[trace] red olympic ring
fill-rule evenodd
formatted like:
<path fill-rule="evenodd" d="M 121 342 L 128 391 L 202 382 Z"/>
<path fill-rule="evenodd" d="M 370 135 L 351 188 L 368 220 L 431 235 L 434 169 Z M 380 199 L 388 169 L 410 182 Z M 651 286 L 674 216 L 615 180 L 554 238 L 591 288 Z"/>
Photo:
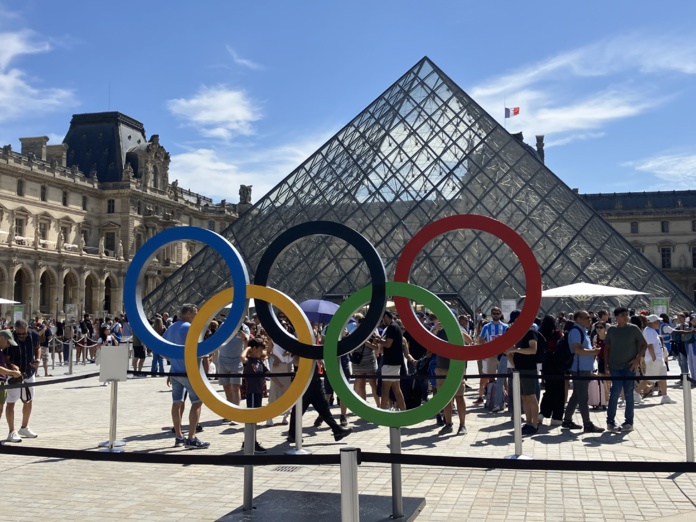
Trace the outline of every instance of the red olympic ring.
<path fill-rule="evenodd" d="M 494 219 L 479 215 L 463 214 L 443 218 L 428 225 L 415 234 L 405 246 L 396 264 L 394 281 L 408 283 L 412 266 L 417 256 L 427 243 L 444 233 L 461 229 L 472 229 L 490 233 L 496 236 L 508 245 L 517 256 L 523 268 L 526 286 L 526 296 L 520 315 L 506 333 L 484 344 L 466 347 L 449 343 L 435 336 L 425 329 L 418 320 L 408 298 L 394 296 L 395 307 L 405 327 L 416 341 L 438 355 L 457 360 L 478 360 L 494 356 L 508 349 L 523 337 L 535 319 L 541 303 L 542 283 L 540 269 L 533 252 L 521 236 L 508 226 Z"/>

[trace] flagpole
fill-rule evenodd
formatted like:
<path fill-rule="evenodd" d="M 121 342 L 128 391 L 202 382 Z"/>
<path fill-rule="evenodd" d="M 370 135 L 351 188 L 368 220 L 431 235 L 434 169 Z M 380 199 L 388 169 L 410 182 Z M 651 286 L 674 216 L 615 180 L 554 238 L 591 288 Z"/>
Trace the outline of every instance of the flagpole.
<path fill-rule="evenodd" d="M 507 120 L 505 112 L 506 104 L 506 98 L 504 95 L 504 128 L 506 131 L 506 126 Z"/>

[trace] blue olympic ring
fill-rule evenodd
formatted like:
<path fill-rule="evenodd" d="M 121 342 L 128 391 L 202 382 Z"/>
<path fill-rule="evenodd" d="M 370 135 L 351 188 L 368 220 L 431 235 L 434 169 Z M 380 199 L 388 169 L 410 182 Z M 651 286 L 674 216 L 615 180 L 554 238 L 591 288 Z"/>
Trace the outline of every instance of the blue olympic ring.
<path fill-rule="evenodd" d="M 214 335 L 198 344 L 197 356 L 201 357 L 213 351 L 235 334 L 246 312 L 246 291 L 249 279 L 246 267 L 240 255 L 233 245 L 222 236 L 210 230 L 194 227 L 176 227 L 162 231 L 154 236 L 141 247 L 133 258 L 127 271 L 124 284 L 124 307 L 128 313 L 129 321 L 135 334 L 139 337 L 143 344 L 158 354 L 168 358 L 184 359 L 184 345 L 173 343 L 162 338 L 152 328 L 143 309 L 142 290 L 142 282 L 148 264 L 158 250 L 169 243 L 181 240 L 189 240 L 201 242 L 213 248 L 223 259 L 230 270 L 235 297 L 228 315 L 229 320 L 223 322 Z"/>

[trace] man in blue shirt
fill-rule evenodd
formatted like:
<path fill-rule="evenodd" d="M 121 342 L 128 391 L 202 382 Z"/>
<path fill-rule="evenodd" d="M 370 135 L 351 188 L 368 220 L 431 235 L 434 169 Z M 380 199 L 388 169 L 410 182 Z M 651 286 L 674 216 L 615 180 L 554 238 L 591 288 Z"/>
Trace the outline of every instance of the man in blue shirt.
<path fill-rule="evenodd" d="M 174 375 L 167 378 L 167 382 L 172 388 L 172 398 L 173 402 L 171 412 L 175 434 L 175 447 L 183 445 L 187 448 L 194 449 L 207 448 L 211 443 L 200 441 L 195 435 L 197 426 L 199 421 L 202 404 L 192 387 L 187 377 Z M 179 315 L 179 320 L 171 325 L 165 332 L 163 336 L 166 340 L 183 346 L 193 319 L 199 310 L 192 304 L 184 304 Z M 182 431 L 182 421 L 186 392 L 188 392 L 191 403 L 191 407 L 189 415 L 189 425 L 188 438 L 184 438 Z M 177 359 L 171 358 L 170 374 L 186 374 L 186 369 L 184 359 Z"/>
<path fill-rule="evenodd" d="M 593 370 L 595 357 L 601 349 L 592 349 L 590 340 L 587 330 L 591 323 L 591 317 L 585 309 L 574 313 L 575 323 L 568 332 L 568 343 L 574 355 L 571 372 L 574 377 L 585 376 L 590 376 Z M 584 433 L 602 433 L 604 429 L 593 424 L 590 419 L 589 410 L 589 398 L 588 394 L 589 384 L 588 380 L 573 379 L 573 392 L 568 402 L 562 427 L 568 429 L 583 429 Z M 579 407 L 583 422 L 583 426 L 574 423 L 572 419 L 574 412 Z"/>

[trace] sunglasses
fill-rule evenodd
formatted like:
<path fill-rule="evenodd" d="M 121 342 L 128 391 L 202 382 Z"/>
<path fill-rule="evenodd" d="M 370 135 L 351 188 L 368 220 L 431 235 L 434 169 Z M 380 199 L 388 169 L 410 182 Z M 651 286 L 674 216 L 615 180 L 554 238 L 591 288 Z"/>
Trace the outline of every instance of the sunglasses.
<path fill-rule="evenodd" d="M 605 329 L 605 327 L 603 326 L 597 326 L 596 329 Z"/>

